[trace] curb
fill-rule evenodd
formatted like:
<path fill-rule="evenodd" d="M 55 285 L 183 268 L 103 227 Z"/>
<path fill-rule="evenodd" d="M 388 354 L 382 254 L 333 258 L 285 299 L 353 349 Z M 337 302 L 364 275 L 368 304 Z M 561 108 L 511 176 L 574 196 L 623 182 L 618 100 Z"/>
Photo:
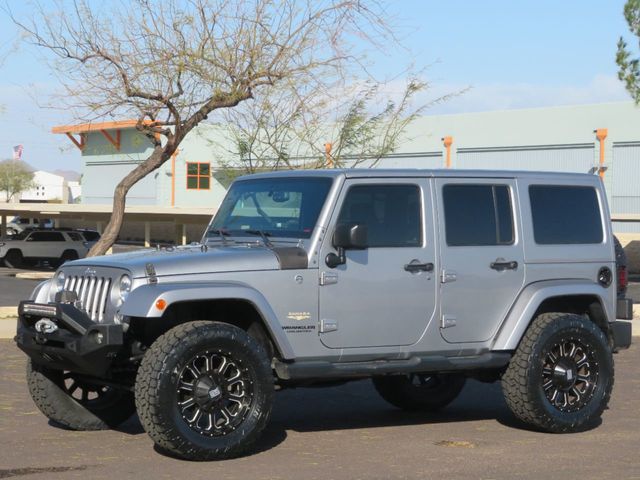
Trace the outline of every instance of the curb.
<path fill-rule="evenodd" d="M 22 272 L 15 274 L 15 278 L 21 279 L 34 280 L 46 280 L 52 278 L 55 272 Z"/>
<path fill-rule="evenodd" d="M 16 319 L 17 317 L 17 306 L 9 306 L 7 307 L 0 307 L 0 320 L 11 319 Z"/>
<path fill-rule="evenodd" d="M 14 319 L 0 319 L 0 339 L 13 339 L 16 334 L 17 326 L 17 321 Z"/>

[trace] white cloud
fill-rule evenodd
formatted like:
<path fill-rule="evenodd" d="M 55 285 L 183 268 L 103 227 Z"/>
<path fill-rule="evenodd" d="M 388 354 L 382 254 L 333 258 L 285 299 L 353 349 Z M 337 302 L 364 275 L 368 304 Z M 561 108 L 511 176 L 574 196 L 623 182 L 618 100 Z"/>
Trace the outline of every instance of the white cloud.
<path fill-rule="evenodd" d="M 457 113 L 541 107 L 626 101 L 631 99 L 621 82 L 614 76 L 598 75 L 587 83 L 580 85 L 544 85 L 524 83 L 510 84 L 495 83 L 472 85 L 466 92 L 447 101 L 435 106 L 428 111 L 432 114 Z M 440 84 L 434 84 L 431 89 L 423 94 L 422 101 L 463 90 L 466 85 Z"/>

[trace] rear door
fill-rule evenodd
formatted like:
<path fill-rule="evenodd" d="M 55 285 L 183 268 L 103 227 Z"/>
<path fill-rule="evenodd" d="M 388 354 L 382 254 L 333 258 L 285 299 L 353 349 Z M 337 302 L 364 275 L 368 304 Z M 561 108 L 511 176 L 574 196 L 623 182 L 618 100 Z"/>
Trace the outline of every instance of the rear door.
<path fill-rule="evenodd" d="M 442 268 L 440 272 L 441 306 L 441 332 L 444 339 L 449 343 L 483 342 L 489 340 L 497 330 L 523 286 L 525 274 L 523 244 L 517 219 L 517 187 L 514 179 L 449 179 L 439 178 L 436 183 L 440 233 L 444 240 L 439 243 Z"/>

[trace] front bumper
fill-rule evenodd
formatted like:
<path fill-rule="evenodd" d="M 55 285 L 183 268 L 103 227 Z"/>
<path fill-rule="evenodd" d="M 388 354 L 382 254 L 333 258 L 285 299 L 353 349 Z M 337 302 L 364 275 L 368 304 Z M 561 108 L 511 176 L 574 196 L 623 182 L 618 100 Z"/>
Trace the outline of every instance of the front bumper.
<path fill-rule="evenodd" d="M 124 344 L 124 333 L 121 325 L 111 324 L 99 324 L 92 322 L 86 314 L 71 304 L 44 304 L 28 301 L 20 302 L 18 312 L 19 316 L 16 338 L 17 346 L 27 354 L 34 362 L 54 369 L 67 370 L 103 378 Z M 37 330 L 35 324 L 46 318 L 58 328 L 53 328 Z"/>

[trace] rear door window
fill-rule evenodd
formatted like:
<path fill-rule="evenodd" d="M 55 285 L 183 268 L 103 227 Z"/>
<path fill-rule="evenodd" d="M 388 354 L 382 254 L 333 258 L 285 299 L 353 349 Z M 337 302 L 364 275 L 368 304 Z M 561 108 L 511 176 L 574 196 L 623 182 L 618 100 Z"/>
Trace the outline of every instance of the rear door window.
<path fill-rule="evenodd" d="M 530 185 L 529 190 L 534 236 L 535 242 L 540 245 L 561 244 L 596 244 L 603 242 L 603 232 L 600 208 L 596 191 L 593 187 L 581 186 L 547 185 Z"/>
<path fill-rule="evenodd" d="M 513 217 L 509 187 L 505 185 L 477 184 L 449 184 L 443 186 L 443 200 L 444 206 L 447 246 L 484 246 L 509 245 L 514 243 L 514 236 Z"/>

